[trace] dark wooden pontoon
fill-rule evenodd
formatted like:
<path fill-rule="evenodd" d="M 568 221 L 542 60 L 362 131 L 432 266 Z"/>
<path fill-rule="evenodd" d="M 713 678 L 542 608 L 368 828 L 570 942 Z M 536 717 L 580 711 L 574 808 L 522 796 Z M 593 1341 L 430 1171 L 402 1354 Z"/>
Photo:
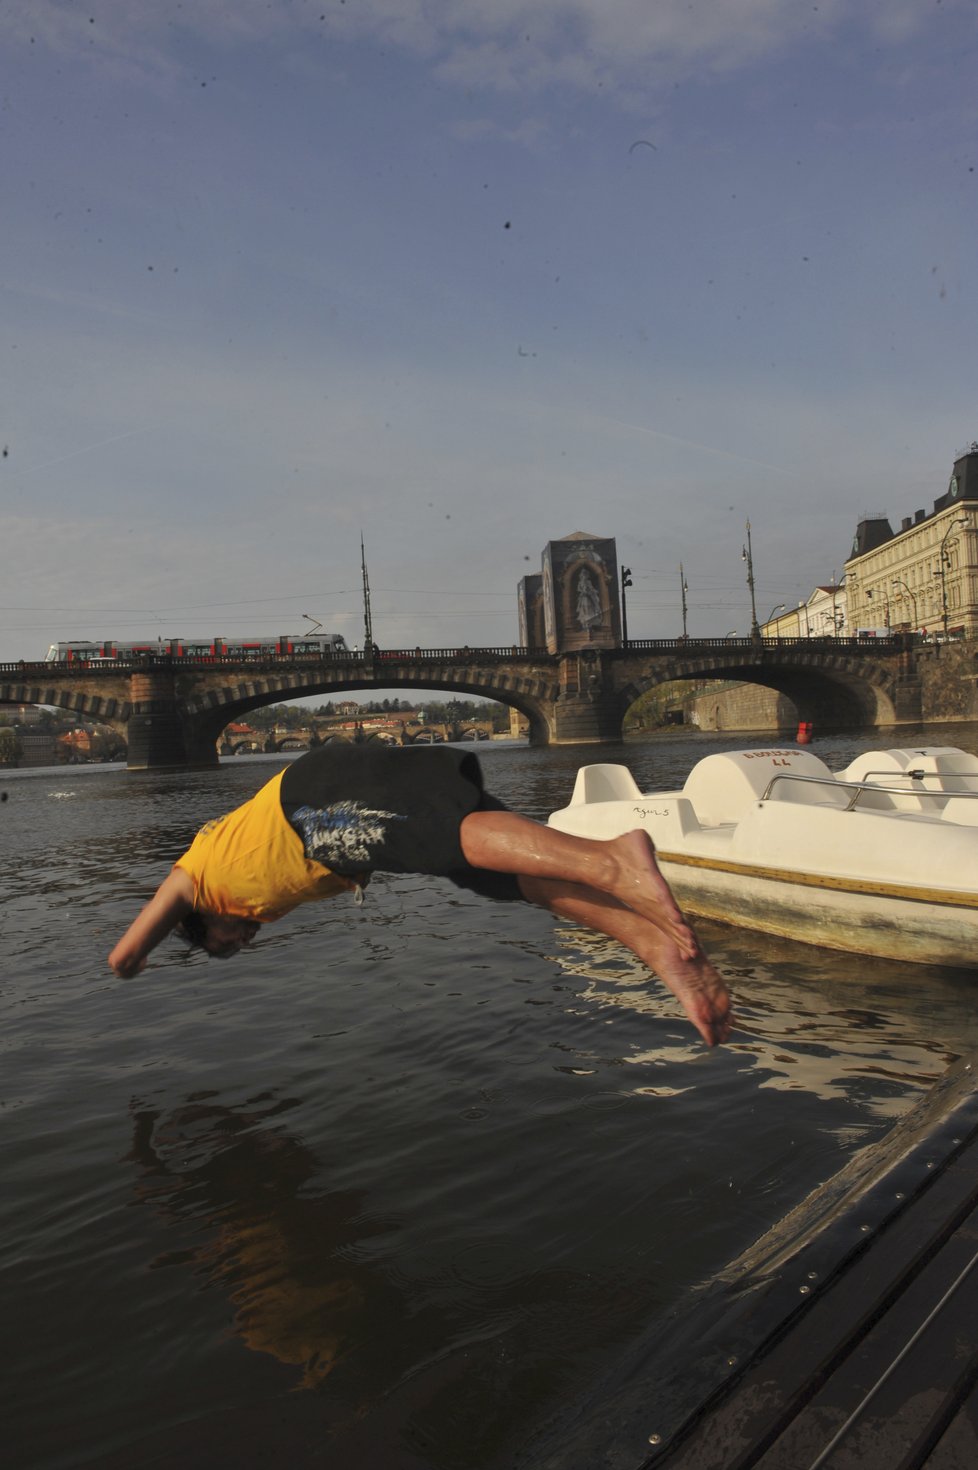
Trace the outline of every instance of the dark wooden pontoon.
<path fill-rule="evenodd" d="M 706 1289 L 694 1304 L 656 1328 L 656 1341 L 637 1354 L 564 1424 L 560 1440 L 536 1441 L 524 1463 L 540 1470 L 844 1470 L 978 1470 L 978 1061 L 960 1061 L 882 1143 L 865 1151 Z"/>

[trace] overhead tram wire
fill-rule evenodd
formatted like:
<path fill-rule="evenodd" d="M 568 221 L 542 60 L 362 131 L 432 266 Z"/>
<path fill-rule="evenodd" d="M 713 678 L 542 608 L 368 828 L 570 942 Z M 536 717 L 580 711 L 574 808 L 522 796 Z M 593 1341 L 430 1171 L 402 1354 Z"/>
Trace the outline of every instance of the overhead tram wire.
<path fill-rule="evenodd" d="M 16 604 L 0 605 L 0 612 L 56 614 L 81 617 L 94 616 L 136 616 L 147 617 L 180 616 L 184 613 L 226 607 L 249 607 L 276 602 L 296 603 L 320 596 L 321 592 L 298 592 L 273 597 L 257 598 L 242 598 L 217 602 L 165 604 L 152 608 L 85 606 L 60 606 L 48 604 L 38 607 Z M 379 590 L 385 595 L 445 596 L 458 598 L 491 597 L 511 599 L 513 595 L 511 591 L 427 588 L 408 589 L 383 587 Z M 331 597 L 361 596 L 362 588 L 331 589 Z"/>

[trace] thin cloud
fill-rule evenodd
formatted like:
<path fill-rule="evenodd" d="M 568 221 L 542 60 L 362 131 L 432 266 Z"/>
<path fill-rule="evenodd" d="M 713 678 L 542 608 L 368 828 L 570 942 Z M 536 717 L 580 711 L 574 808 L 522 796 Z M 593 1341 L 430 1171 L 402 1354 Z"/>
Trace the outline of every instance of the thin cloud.
<path fill-rule="evenodd" d="M 659 82 L 710 70 L 728 72 L 774 58 L 796 46 L 835 41 L 844 34 L 872 36 L 880 45 L 904 46 L 941 17 L 913 0 L 822 0 L 818 6 L 801 6 L 790 0 L 678 0 L 493 0 L 359 0 L 354 4 L 298 9 L 267 5 L 267 0 L 198 0 L 192 7 L 162 0 L 148 8 L 142 0 L 101 0 L 96 13 L 52 0 L 8 0 L 0 13 L 0 39 L 48 48 L 115 69 L 127 65 L 160 75 L 186 67 L 175 60 L 192 36 L 220 50 L 255 41 L 307 47 L 312 34 L 334 44 L 333 52 L 324 46 L 323 60 L 335 61 L 335 42 L 377 42 L 415 56 L 450 86 L 494 92 L 537 92 L 551 86 L 580 91 L 600 89 L 626 106 L 655 91 Z M 942 12 L 961 9 L 965 0 L 943 0 Z"/>

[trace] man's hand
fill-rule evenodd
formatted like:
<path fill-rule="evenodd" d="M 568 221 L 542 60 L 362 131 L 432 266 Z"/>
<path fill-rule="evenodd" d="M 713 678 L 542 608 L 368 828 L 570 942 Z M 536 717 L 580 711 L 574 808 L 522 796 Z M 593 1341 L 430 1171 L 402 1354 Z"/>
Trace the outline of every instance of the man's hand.
<path fill-rule="evenodd" d="M 125 946 L 125 940 L 118 943 L 108 956 L 108 963 L 110 967 L 117 976 L 124 979 L 133 978 L 145 969 L 147 961 L 145 956 L 134 955 L 127 952 Z"/>
<path fill-rule="evenodd" d="M 190 878 L 182 869 L 174 868 L 152 898 L 108 955 L 109 966 L 118 977 L 128 979 L 138 975 L 145 967 L 149 953 L 193 906 L 193 886 Z"/>

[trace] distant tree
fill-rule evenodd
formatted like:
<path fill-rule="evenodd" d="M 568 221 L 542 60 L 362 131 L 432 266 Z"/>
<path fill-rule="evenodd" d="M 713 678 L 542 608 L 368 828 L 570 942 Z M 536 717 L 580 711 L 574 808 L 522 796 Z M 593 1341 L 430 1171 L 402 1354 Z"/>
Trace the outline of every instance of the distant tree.
<path fill-rule="evenodd" d="M 426 701 L 424 706 L 427 723 L 481 722 L 490 720 L 493 705 L 487 702 L 471 700 L 457 700 L 453 699 L 446 702 Z"/>
<path fill-rule="evenodd" d="M 14 730 L 9 725 L 0 729 L 0 766 L 13 767 L 19 763 L 22 755 L 22 747 L 19 739 Z"/>
<path fill-rule="evenodd" d="M 276 727 L 286 729 L 304 728 L 308 723 L 312 712 L 304 707 L 279 703 L 275 705 L 262 707 L 249 713 L 248 721 L 255 729 L 268 730 Z"/>

